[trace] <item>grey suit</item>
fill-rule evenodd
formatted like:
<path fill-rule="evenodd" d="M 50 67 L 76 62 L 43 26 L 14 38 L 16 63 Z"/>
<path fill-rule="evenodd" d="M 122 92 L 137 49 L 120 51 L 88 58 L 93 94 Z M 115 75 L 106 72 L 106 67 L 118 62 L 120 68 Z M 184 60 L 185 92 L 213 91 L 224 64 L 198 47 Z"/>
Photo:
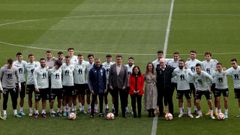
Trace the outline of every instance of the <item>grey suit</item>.
<path fill-rule="evenodd" d="M 127 67 L 123 65 L 121 65 L 121 69 L 118 75 L 117 73 L 117 69 L 116 64 L 113 64 L 110 69 L 109 74 L 109 86 L 113 88 L 112 93 L 113 98 L 114 100 L 114 104 L 113 102 L 115 109 L 115 115 L 118 116 L 118 96 L 120 92 L 121 108 L 122 112 L 122 116 L 125 117 L 125 109 L 127 102 L 127 97 L 128 93 L 126 89 L 128 85 L 128 74 Z"/>

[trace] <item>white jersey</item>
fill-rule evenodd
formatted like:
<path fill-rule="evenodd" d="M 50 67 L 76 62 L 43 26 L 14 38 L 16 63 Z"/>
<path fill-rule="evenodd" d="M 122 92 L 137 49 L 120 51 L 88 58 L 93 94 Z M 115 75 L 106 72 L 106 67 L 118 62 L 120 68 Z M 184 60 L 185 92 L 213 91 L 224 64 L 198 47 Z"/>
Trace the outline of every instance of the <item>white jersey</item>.
<path fill-rule="evenodd" d="M 16 68 L 17 68 L 19 75 L 19 79 L 21 83 L 25 82 L 26 81 L 25 76 L 25 67 L 27 63 L 27 62 L 23 60 L 21 61 L 19 61 L 17 60 L 13 62 L 13 66 Z"/>
<path fill-rule="evenodd" d="M 105 69 L 106 72 L 107 84 L 109 84 L 109 73 L 110 67 L 115 63 L 113 62 L 107 63 L 109 62 L 105 62 L 102 64 L 104 69 Z"/>
<path fill-rule="evenodd" d="M 65 63 L 64 63 L 61 68 L 62 68 L 62 72 L 63 82 L 63 86 L 74 86 L 74 78 L 73 74 L 74 70 L 74 65 L 72 64 L 68 65 Z"/>
<path fill-rule="evenodd" d="M 86 84 L 87 82 L 87 68 L 88 64 L 85 62 L 81 62 L 83 63 L 79 63 L 74 66 L 74 83 L 77 84 Z"/>
<path fill-rule="evenodd" d="M 46 64 L 49 69 L 53 68 L 56 60 L 54 57 L 48 60 L 46 57 Z"/>
<path fill-rule="evenodd" d="M 193 75 L 193 79 L 196 90 L 201 91 L 208 91 L 210 90 L 210 86 L 213 80 L 212 76 L 210 76 L 207 72 L 203 71 L 201 71 L 201 74 L 194 73 Z"/>
<path fill-rule="evenodd" d="M 167 65 L 172 67 L 176 69 L 176 67 L 177 69 L 179 65 L 179 61 L 174 61 L 174 59 L 172 59 L 168 61 L 167 64 Z M 177 79 L 176 76 L 174 77 L 172 77 L 171 82 L 173 83 L 177 83 Z"/>
<path fill-rule="evenodd" d="M 212 59 L 209 61 L 206 60 L 202 62 L 203 70 L 207 72 L 208 74 L 213 75 L 214 71 L 215 73 L 216 67 L 216 66 L 218 62 L 216 59 Z"/>
<path fill-rule="evenodd" d="M 196 64 L 200 63 L 201 65 L 202 63 L 202 62 L 196 59 L 192 60 L 191 59 L 187 61 L 186 60 L 186 64 L 185 62 L 187 68 L 191 70 L 193 74 L 194 72 L 195 74 L 195 70 Z M 190 83 L 193 83 L 192 79 L 190 77 Z"/>
<path fill-rule="evenodd" d="M 184 69 L 186 68 L 180 69 L 181 68 L 178 68 L 174 69 L 174 70 L 172 74 L 174 78 L 175 77 L 176 78 L 177 86 L 177 90 L 190 90 L 189 79 L 191 75 L 192 77 L 192 73 L 190 69 Z"/>
<path fill-rule="evenodd" d="M 51 84 L 51 89 L 61 89 L 62 87 L 62 69 L 61 68 L 57 69 L 55 68 L 51 68 L 53 69 L 49 69 L 49 73 Z"/>
<path fill-rule="evenodd" d="M 87 82 L 89 82 L 89 73 L 92 68 L 94 64 L 95 63 L 90 64 L 90 63 L 86 61 L 87 65 Z"/>
<path fill-rule="evenodd" d="M 40 89 L 44 89 L 49 88 L 49 81 L 48 70 L 45 66 L 45 68 L 39 67 L 35 69 L 33 75 L 34 80 L 34 84 L 35 88 Z"/>
<path fill-rule="evenodd" d="M 74 55 L 70 58 L 70 63 L 74 65 L 78 63 L 78 57 Z"/>
<path fill-rule="evenodd" d="M 39 67 L 40 67 L 40 63 L 36 61 L 35 61 L 32 63 L 28 62 L 25 66 L 25 69 L 27 73 L 27 85 L 34 85 L 34 81 L 33 76 L 34 70 Z"/>
<path fill-rule="evenodd" d="M 235 69 L 232 67 L 227 70 L 226 71 L 227 75 L 233 76 L 232 77 L 234 84 L 234 88 L 236 89 L 240 89 L 240 66 L 238 66 L 237 69 Z"/>
<path fill-rule="evenodd" d="M 133 67 L 135 66 L 134 63 L 131 67 L 129 64 L 124 65 L 127 67 L 128 75 L 132 74 Z"/>
<path fill-rule="evenodd" d="M 228 83 L 227 76 L 226 72 L 222 71 L 221 72 L 217 71 L 215 71 L 212 76 L 213 76 L 215 84 L 215 88 L 218 89 L 222 90 L 223 89 L 227 89 L 228 87 Z"/>

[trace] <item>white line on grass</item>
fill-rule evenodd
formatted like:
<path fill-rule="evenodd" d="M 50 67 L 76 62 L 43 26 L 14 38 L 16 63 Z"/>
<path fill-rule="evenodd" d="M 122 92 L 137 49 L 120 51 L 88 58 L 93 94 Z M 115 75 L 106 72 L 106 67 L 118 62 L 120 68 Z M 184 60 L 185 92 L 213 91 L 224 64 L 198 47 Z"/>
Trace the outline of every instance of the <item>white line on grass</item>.
<path fill-rule="evenodd" d="M 167 50 L 168 46 L 169 37 L 171 26 L 173 12 L 174 6 L 174 0 L 171 0 L 171 4 L 170 9 L 168 21 L 166 30 L 165 39 L 163 53 L 164 51 L 164 57 L 166 57 Z M 156 135 L 157 133 L 157 132 L 158 116 L 155 116 L 153 120 L 152 130 L 151 135 Z"/>

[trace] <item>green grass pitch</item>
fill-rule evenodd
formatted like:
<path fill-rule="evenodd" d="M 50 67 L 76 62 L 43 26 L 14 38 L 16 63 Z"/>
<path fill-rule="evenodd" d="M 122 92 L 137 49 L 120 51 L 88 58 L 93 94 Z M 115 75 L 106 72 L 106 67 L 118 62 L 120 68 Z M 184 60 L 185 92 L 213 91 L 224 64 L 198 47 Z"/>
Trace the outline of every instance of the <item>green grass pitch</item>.
<path fill-rule="evenodd" d="M 105 54 L 109 53 L 113 54 L 122 53 L 126 62 L 127 57 L 132 56 L 136 58 L 135 63 L 140 66 L 144 72 L 146 63 L 155 59 L 155 54 L 157 50 L 163 49 L 170 8 L 171 0 L 64 0 L 13 0 L 9 1 L 5 0 L 0 0 L 0 66 L 4 64 L 7 58 L 14 58 L 17 51 L 23 52 L 25 59 L 29 53 L 35 53 L 38 59 L 44 56 L 44 50 L 52 49 L 55 55 L 58 50 L 65 50 L 69 47 L 73 47 L 86 56 L 89 53 L 93 53 L 98 57 L 104 59 Z M 209 51 L 213 52 L 214 57 L 221 61 L 226 67 L 230 66 L 229 60 L 233 57 L 240 58 L 240 26 L 240 0 L 175 0 L 167 53 L 167 57 L 171 57 L 171 54 L 175 51 L 181 52 L 183 58 L 187 58 L 189 50 L 195 49 L 199 54 L 198 58 L 202 60 L 204 51 Z M 147 117 L 145 112 L 141 119 L 134 119 L 130 117 L 126 119 L 120 117 L 113 121 L 109 121 L 99 118 L 91 119 L 87 116 L 81 115 L 74 121 L 70 121 L 63 118 L 51 118 L 37 120 L 26 117 L 22 119 L 16 119 L 11 116 L 12 111 L 10 103 L 8 107 L 9 117 L 6 121 L 0 121 L 0 134 L 15 135 L 26 135 L 30 134 L 35 135 L 40 135 L 44 134 L 53 135 L 72 135 L 76 134 L 87 135 L 92 134 L 103 135 L 107 134 L 124 135 L 146 135 L 151 134 L 153 120 Z M 235 118 L 238 112 L 237 103 L 234 97 L 232 85 L 232 81 L 229 81 L 230 91 L 229 107 L 230 119 L 223 121 L 211 120 L 207 117 L 198 120 L 185 118 L 180 119 L 176 118 L 172 121 L 167 121 L 159 119 L 157 127 L 157 135 L 185 135 L 198 134 L 237 135 L 240 131 L 240 119 Z M 205 113 L 207 111 L 206 102 L 202 102 Z M 175 99 L 175 112 L 178 112 L 177 103 Z M 27 112 L 27 105 L 25 101 L 25 112 Z"/>

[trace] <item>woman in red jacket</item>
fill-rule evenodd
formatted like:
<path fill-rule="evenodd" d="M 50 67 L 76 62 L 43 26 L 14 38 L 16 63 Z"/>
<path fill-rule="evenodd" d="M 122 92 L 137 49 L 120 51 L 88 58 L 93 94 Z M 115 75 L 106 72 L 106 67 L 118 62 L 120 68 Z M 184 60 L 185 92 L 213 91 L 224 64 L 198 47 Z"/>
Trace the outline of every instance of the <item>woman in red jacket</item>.
<path fill-rule="evenodd" d="M 129 81 L 129 85 L 130 89 L 129 93 L 131 97 L 132 108 L 133 112 L 134 118 L 139 117 L 140 119 L 141 115 L 142 101 L 142 96 L 144 93 L 143 89 L 144 85 L 144 79 L 143 75 L 142 75 L 139 67 L 138 66 L 134 66 L 136 67 L 133 67 L 133 71 L 131 75 L 130 76 Z M 136 108 L 136 102 L 137 104 L 138 109 L 138 113 L 137 115 Z"/>

